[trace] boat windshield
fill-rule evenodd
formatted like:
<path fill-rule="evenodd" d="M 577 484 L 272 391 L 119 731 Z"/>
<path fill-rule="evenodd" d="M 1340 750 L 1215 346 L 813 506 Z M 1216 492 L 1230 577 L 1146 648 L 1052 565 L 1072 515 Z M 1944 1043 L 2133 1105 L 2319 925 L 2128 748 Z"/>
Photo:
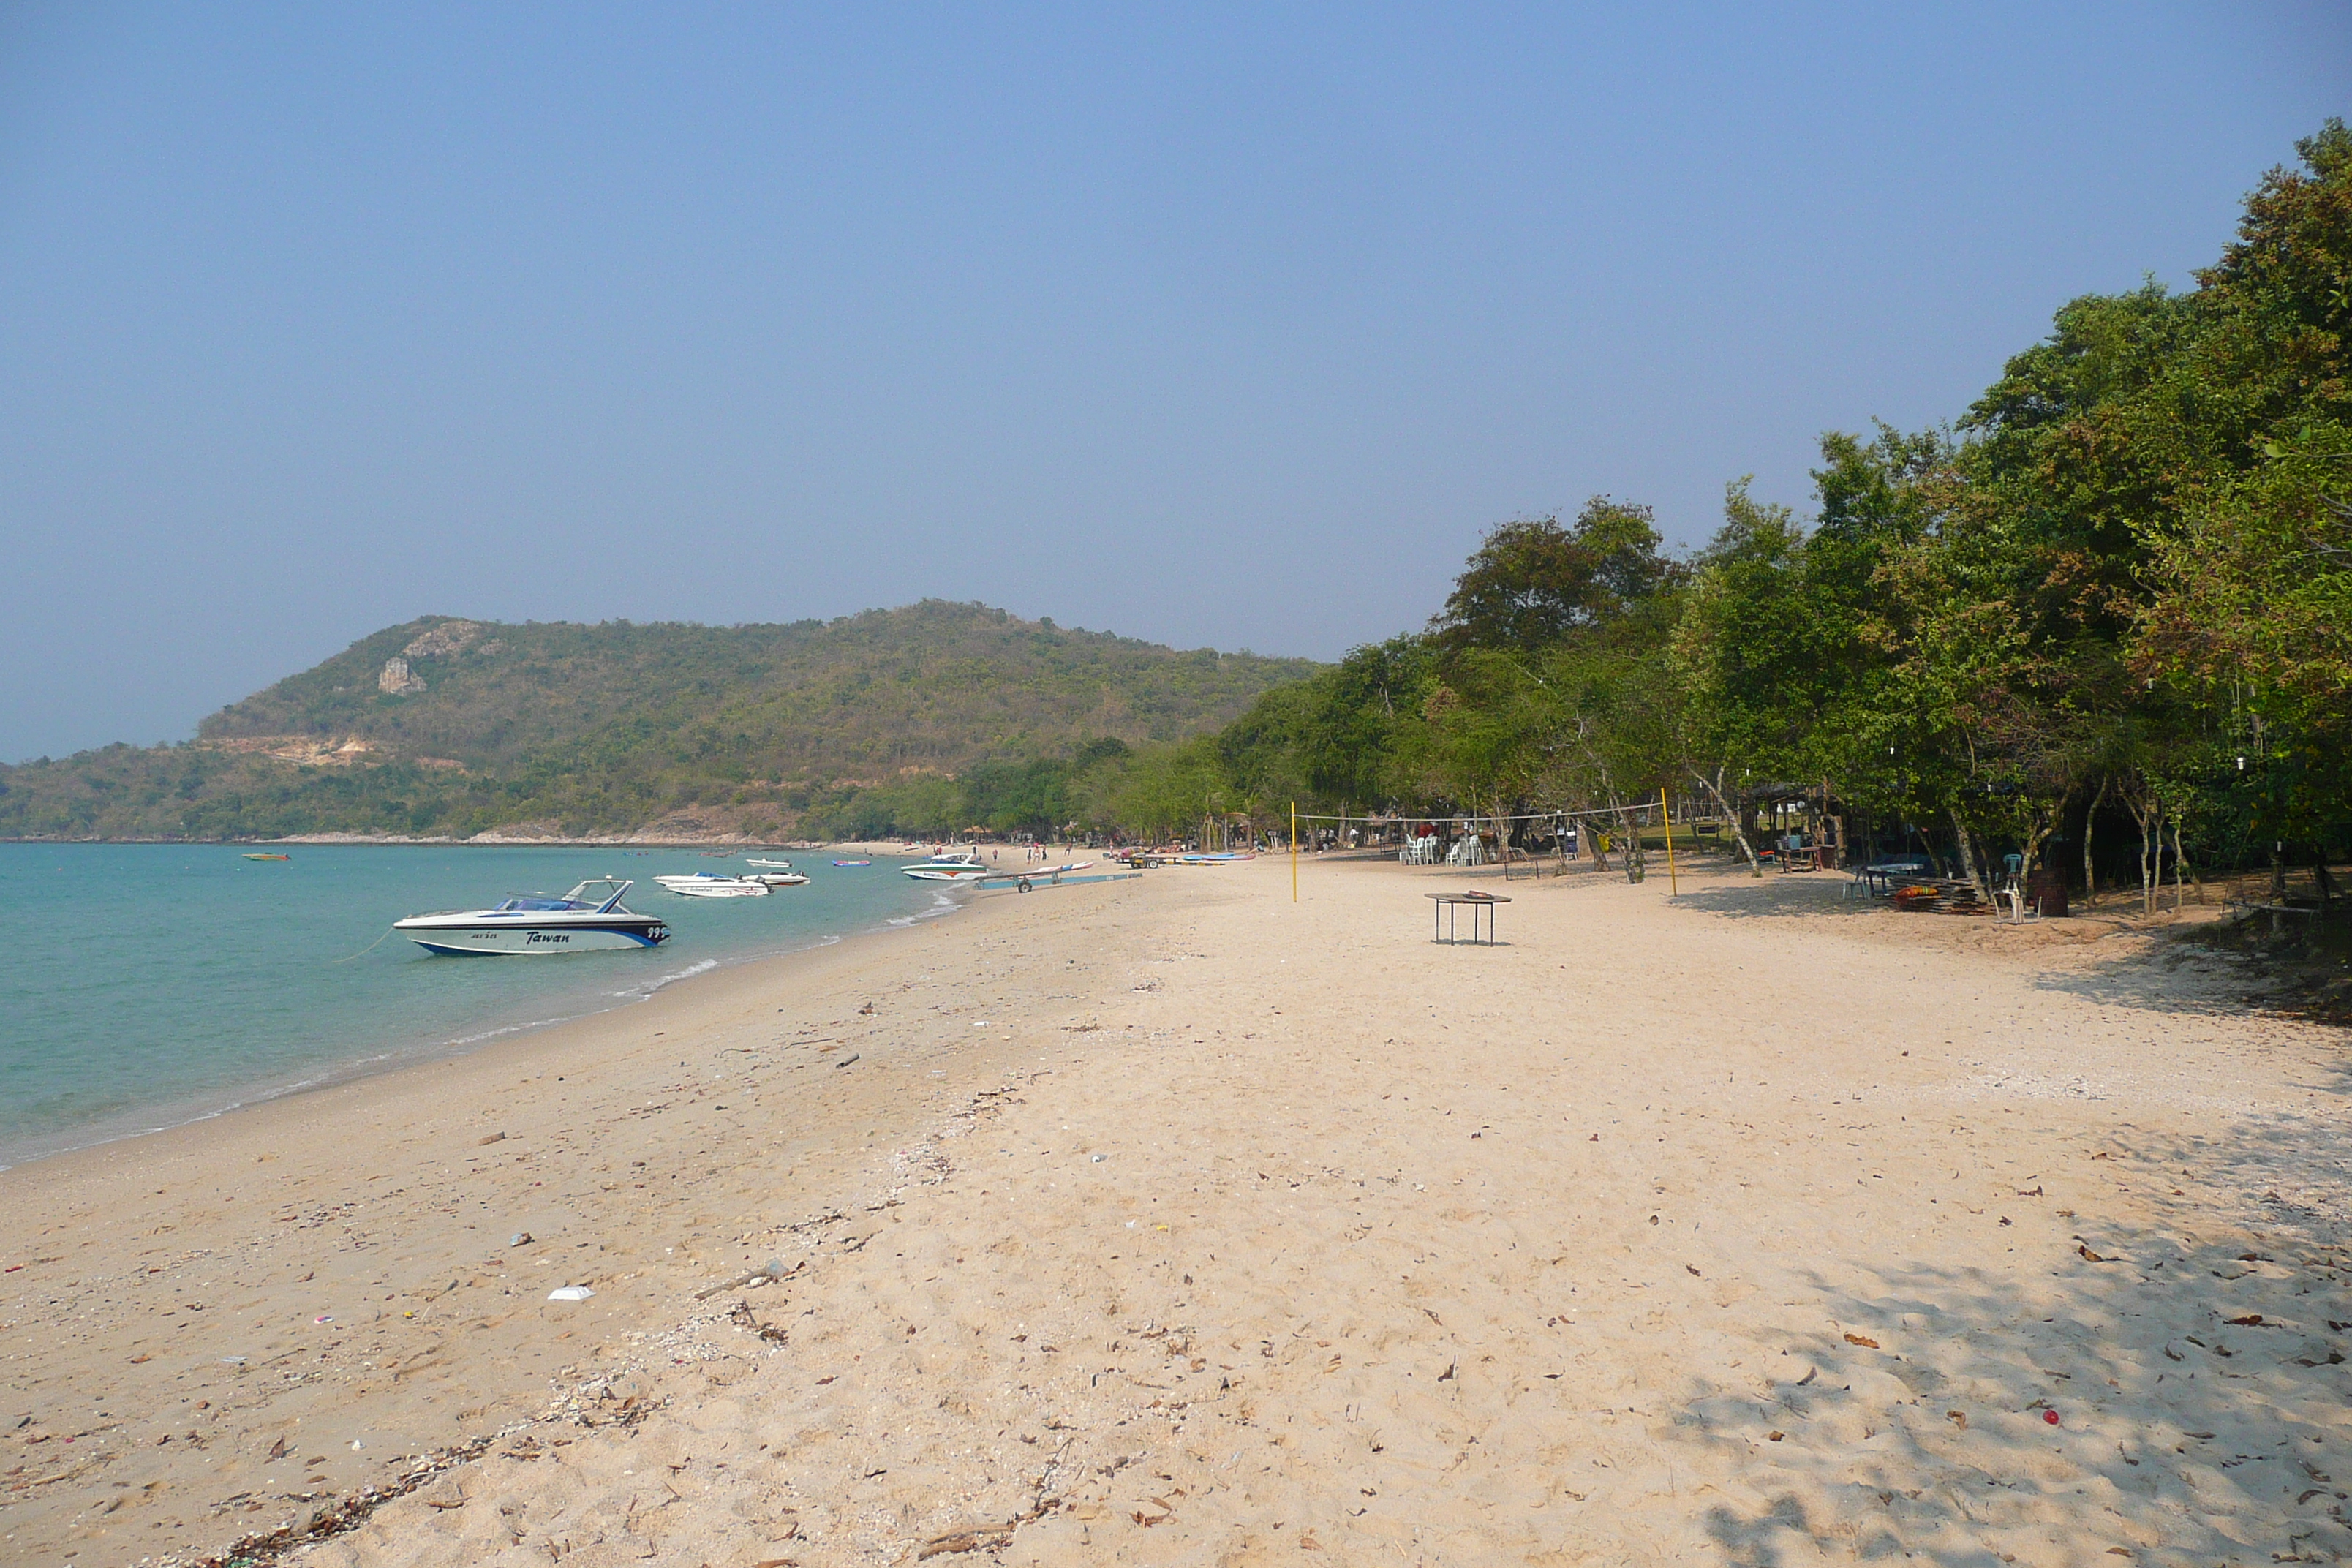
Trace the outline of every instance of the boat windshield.
<path fill-rule="evenodd" d="M 565 897 L 576 905 L 602 912 L 610 912 L 618 908 L 620 900 L 633 883 L 624 879 L 601 878 L 586 879 L 573 888 Z"/>
<path fill-rule="evenodd" d="M 511 897 L 496 905 L 496 912 L 551 912 L 593 908 L 575 900 L 557 898 L 542 894 Z"/>

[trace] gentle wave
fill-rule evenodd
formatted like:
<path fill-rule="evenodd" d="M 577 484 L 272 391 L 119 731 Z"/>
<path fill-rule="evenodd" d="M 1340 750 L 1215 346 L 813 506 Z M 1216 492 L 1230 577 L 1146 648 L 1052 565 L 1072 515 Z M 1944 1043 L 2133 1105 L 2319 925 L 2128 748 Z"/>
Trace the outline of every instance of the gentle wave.
<path fill-rule="evenodd" d="M 706 958 L 676 972 L 657 978 L 642 985 L 610 993 L 614 997 L 647 998 L 669 984 L 707 973 L 719 967 L 719 961 L 714 958 Z"/>
<path fill-rule="evenodd" d="M 509 1025 L 446 1040 L 445 1046 L 453 1047 L 469 1046 L 510 1035 L 544 1027 L 569 1021 L 574 1015 L 564 1015 Z M 362 1059 L 371 1064 L 395 1059 L 395 1054 L 387 1052 Z"/>
<path fill-rule="evenodd" d="M 885 923 L 892 928 L 905 928 L 922 921 L 938 918 L 962 907 L 959 901 L 945 895 L 935 893 L 933 905 L 913 914 L 887 920 Z"/>

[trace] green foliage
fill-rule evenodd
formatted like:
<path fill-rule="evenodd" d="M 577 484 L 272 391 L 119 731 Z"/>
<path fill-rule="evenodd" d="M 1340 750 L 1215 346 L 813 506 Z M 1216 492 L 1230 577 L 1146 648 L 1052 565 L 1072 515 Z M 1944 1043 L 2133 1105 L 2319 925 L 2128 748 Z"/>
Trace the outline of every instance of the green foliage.
<path fill-rule="evenodd" d="M 2197 834 L 2206 859 L 2236 859 L 2264 841 L 2344 842 L 2352 828 L 2352 136 L 2333 120 L 2250 196 L 2237 238 L 2188 295 L 2154 286 L 2065 304 L 2045 340 L 2015 356 L 1952 433 L 1824 436 L 1811 526 L 1731 485 L 1721 531 L 1687 563 L 1664 560 L 1646 509 L 1598 499 L 1568 528 L 1550 517 L 1504 523 L 1483 540 L 1426 635 L 1362 650 L 1302 685 L 1266 693 L 1222 739 L 1235 784 L 1294 789 L 1320 804 L 1498 812 L 1511 805 L 1604 809 L 1693 783 L 1733 805 L 1748 789 L 1826 780 L 1848 807 L 1885 820 L 1943 825 L 1965 865 L 2012 846 L 2030 857 L 2101 802 L 2121 802 L 2151 835 L 2168 823 Z"/>
<path fill-rule="evenodd" d="M 1633 607 L 1654 595 L 1676 572 L 1659 552 L 1662 540 L 1649 508 L 1595 496 L 1568 529 L 1550 517 L 1506 522 L 1489 532 L 1471 558 L 1430 631 L 1436 647 L 1450 654 L 1472 648 L 1505 649 L 1526 656 L 1594 628 L 1624 620 Z"/>
<path fill-rule="evenodd" d="M 1071 821 L 1070 780 L 1129 746 L 1177 741 L 1232 721 L 1265 689 L 1313 672 L 1311 662 L 1168 647 L 1020 619 L 982 606 L 929 601 L 902 609 L 782 626 L 489 625 L 433 617 L 388 629 L 205 721 L 196 743 L 145 750 L 115 746 L 58 762 L 0 769 L 0 834 L 11 837 L 240 837 L 327 832 L 465 836 L 524 822 L 575 835 L 625 833 L 675 814 L 755 832 L 849 830 L 932 835 L 980 826 L 1032 832 Z M 391 693 L 396 672 L 403 660 L 412 689 Z"/>
<path fill-rule="evenodd" d="M 1226 769 L 1217 736 L 1204 735 L 1182 742 L 1144 748 L 1098 765 L 1086 779 L 1084 817 L 1087 826 L 1114 831 L 1139 840 L 1161 841 L 1192 836 L 1205 818 L 1247 808 Z"/>
<path fill-rule="evenodd" d="M 1244 795 L 1268 802 L 1300 802 L 1312 811 L 1358 808 L 1412 790 L 1397 763 L 1405 740 L 1435 686 L 1434 653 L 1423 639 L 1407 636 L 1351 650 L 1340 663 L 1299 683 L 1270 690 L 1220 738 L 1225 766 L 1234 784 Z"/>

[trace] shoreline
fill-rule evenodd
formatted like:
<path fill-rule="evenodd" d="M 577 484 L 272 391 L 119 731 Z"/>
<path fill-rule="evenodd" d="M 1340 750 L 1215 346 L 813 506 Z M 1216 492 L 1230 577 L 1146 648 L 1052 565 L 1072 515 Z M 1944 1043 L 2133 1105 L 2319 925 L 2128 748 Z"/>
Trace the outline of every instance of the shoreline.
<path fill-rule="evenodd" d="M 927 919 L 721 968 L 624 1006 L 490 1042 L 478 1048 L 254 1104 L 225 1116 L 51 1156 L 0 1173 L 1 1298 L 21 1325 L 27 1290 L 62 1289 L 78 1303 L 69 1337 L 88 1352 L 0 1358 L 17 1401 L 40 1413 L 17 1436 L 33 1457 L 103 1467 L 146 1460 L 163 1475 L 158 1494 L 210 1482 L 217 1468 L 202 1448 L 226 1444 L 232 1471 L 261 1454 L 247 1436 L 263 1426 L 275 1435 L 346 1417 L 357 1399 L 369 1432 L 330 1447 L 320 1486 L 290 1473 L 274 1478 L 285 1494 L 315 1498 L 378 1482 L 388 1453 L 425 1455 L 543 1415 L 561 1361 L 541 1342 L 547 1312 L 602 1323 L 622 1308 L 621 1297 L 572 1308 L 539 1301 L 550 1281 L 592 1272 L 607 1283 L 623 1240 L 560 1187 L 577 1144 L 576 1117 L 614 1115 L 614 1080 L 659 1089 L 733 1054 L 710 1037 L 771 1030 L 779 998 L 812 995 L 899 969 L 964 922 Z M 486 1179 L 501 1194 L 495 1224 L 448 1216 L 455 1234 L 420 1237 L 405 1205 L 392 1204 L 404 1266 L 432 1257 L 413 1286 L 481 1294 L 459 1357 L 428 1373 L 365 1353 L 392 1325 L 415 1321 L 381 1305 L 375 1242 L 351 1240 L 355 1214 L 437 1182 L 477 1194 Z M 630 1276 L 677 1289 L 699 1280 L 716 1238 L 709 1226 L 680 1223 L 695 1242 L 637 1237 Z M 175 1496 L 171 1547 L 229 1536 L 249 1489 L 235 1509 Z M 24 1508 L 71 1496 L 71 1487 L 0 1489 L 0 1533 L 26 1542 Z M 188 1429 L 131 1446 L 109 1435 L 158 1417 Z M 174 1332 L 211 1337 L 226 1328 L 235 1339 L 194 1354 L 173 1354 Z M 836 1182 L 853 1162 L 830 1150 L 813 1158 L 813 1178 Z M 219 1318 L 228 1282 L 214 1272 L 233 1258 L 244 1275 Z M 584 1271 L 567 1254 L 593 1250 L 599 1267 Z M 75 1387 L 68 1399 L 43 1390 L 61 1376 Z M 271 1321 L 257 1339 L 247 1332 L 247 1315 Z"/>
<path fill-rule="evenodd" d="M 817 853 L 841 847 L 835 844 L 818 844 L 813 848 L 803 839 L 736 839 L 730 837 L 590 837 L 586 839 L 502 839 L 480 834 L 465 840 L 443 837 L 399 837 L 362 832 L 307 832 L 289 839 L 13 839 L 0 836 L 0 844 L 44 844 L 62 849 L 69 844 L 184 844 L 188 847 L 232 847 L 236 844 L 331 844 L 340 847 L 370 847 L 376 843 L 386 848 L 793 848 L 801 853 Z"/>
<path fill-rule="evenodd" d="M 819 853 L 850 850 L 904 855 L 906 839 L 828 841 L 761 839 L 727 836 L 492 837 L 490 832 L 467 838 L 328 833 L 272 838 L 99 837 L 0 837 L 0 844 L 54 847 L 100 846 L 233 847 L 242 845 L 518 848 L 601 847 L 655 848 L 715 847 Z M 1010 847 L 1013 840 L 982 842 Z M 1073 847 L 1057 844 L 1051 847 L 1066 849 Z"/>
<path fill-rule="evenodd" d="M 466 1026 L 481 1031 L 446 1039 L 411 1039 L 385 1046 L 371 1054 L 323 1061 L 296 1079 L 262 1077 L 186 1099 L 126 1110 L 0 1148 L 0 1174 L 64 1156 L 205 1123 L 320 1090 L 344 1086 L 441 1061 L 459 1059 L 502 1040 L 517 1038 L 627 1009 L 675 986 L 742 966 L 796 957 L 803 953 L 940 919 L 963 906 L 932 906 L 867 927 L 820 934 L 801 946 L 739 957 L 705 957 L 688 962 L 684 969 L 613 992 L 599 992 L 605 1003 L 550 1018 L 497 1024 L 479 1018 Z M 521 843 L 483 847 L 531 847 Z"/>
<path fill-rule="evenodd" d="M 68 1154 L 205 1123 L 283 1100 L 475 1053 L 495 1043 L 627 1009 L 673 987 L 740 966 L 789 957 L 945 917 L 956 910 L 933 905 L 873 925 L 821 933 L 797 946 L 740 957 L 676 957 L 686 968 L 612 990 L 573 996 L 567 1003 L 577 1010 L 547 1018 L 495 1023 L 490 1017 L 469 1020 L 457 1037 L 389 1040 L 362 1056 L 341 1056 L 315 1063 L 293 1077 L 256 1077 L 184 1098 L 145 1105 L 0 1145 L 0 1174 Z M 532 848 L 520 843 L 484 848 Z M 413 847 L 446 847 L 419 840 Z"/>
<path fill-rule="evenodd" d="M 691 1551 L 712 1564 L 901 1563 L 924 1552 L 992 1561 L 1247 1562 L 1315 1542 L 1353 1561 L 1674 1557 L 1829 1540 L 2056 1563 L 2095 1542 L 2222 1557 L 2309 1527 L 2267 1458 L 2282 1437 L 2322 1470 L 2352 1462 L 2351 1379 L 2326 1356 L 2352 1267 L 2352 1100 L 2334 1031 L 2242 1009 L 2226 968 L 2147 963 L 2148 939 L 1859 910 L 1821 886 L 1685 869 L 1680 893 L 1578 875 L 1514 887 L 1496 947 L 1432 945 L 1425 895 L 1459 879 L 1445 868 L 1310 859 L 1297 904 L 1282 858 L 975 900 L 905 943 L 847 943 L 738 969 L 633 1007 L 188 1134 L 0 1176 L 5 1313 L 23 1348 L 0 1360 L 26 1426 L 0 1512 L 13 1551 L 97 1562 L 195 1561 L 362 1500 L 307 1563 L 628 1562 Z M 371 1510 L 365 1489 L 416 1489 Z"/>

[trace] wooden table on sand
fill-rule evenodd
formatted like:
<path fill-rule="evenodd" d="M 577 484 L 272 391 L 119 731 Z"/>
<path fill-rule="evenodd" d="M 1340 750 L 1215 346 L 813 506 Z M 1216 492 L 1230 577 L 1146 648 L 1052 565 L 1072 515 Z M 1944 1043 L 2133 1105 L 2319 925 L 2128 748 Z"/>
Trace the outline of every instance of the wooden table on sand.
<path fill-rule="evenodd" d="M 1450 945 L 1458 944 L 1454 928 L 1455 910 L 1466 906 L 1473 910 L 1473 944 L 1478 944 L 1479 910 L 1485 909 L 1487 933 L 1484 945 L 1495 945 L 1494 905 L 1511 900 L 1508 896 L 1496 895 L 1475 890 L 1462 893 L 1432 893 L 1427 895 L 1433 901 L 1433 942 L 1443 942 Z M 1438 933 L 1441 919 L 1444 932 L 1442 938 Z"/>

